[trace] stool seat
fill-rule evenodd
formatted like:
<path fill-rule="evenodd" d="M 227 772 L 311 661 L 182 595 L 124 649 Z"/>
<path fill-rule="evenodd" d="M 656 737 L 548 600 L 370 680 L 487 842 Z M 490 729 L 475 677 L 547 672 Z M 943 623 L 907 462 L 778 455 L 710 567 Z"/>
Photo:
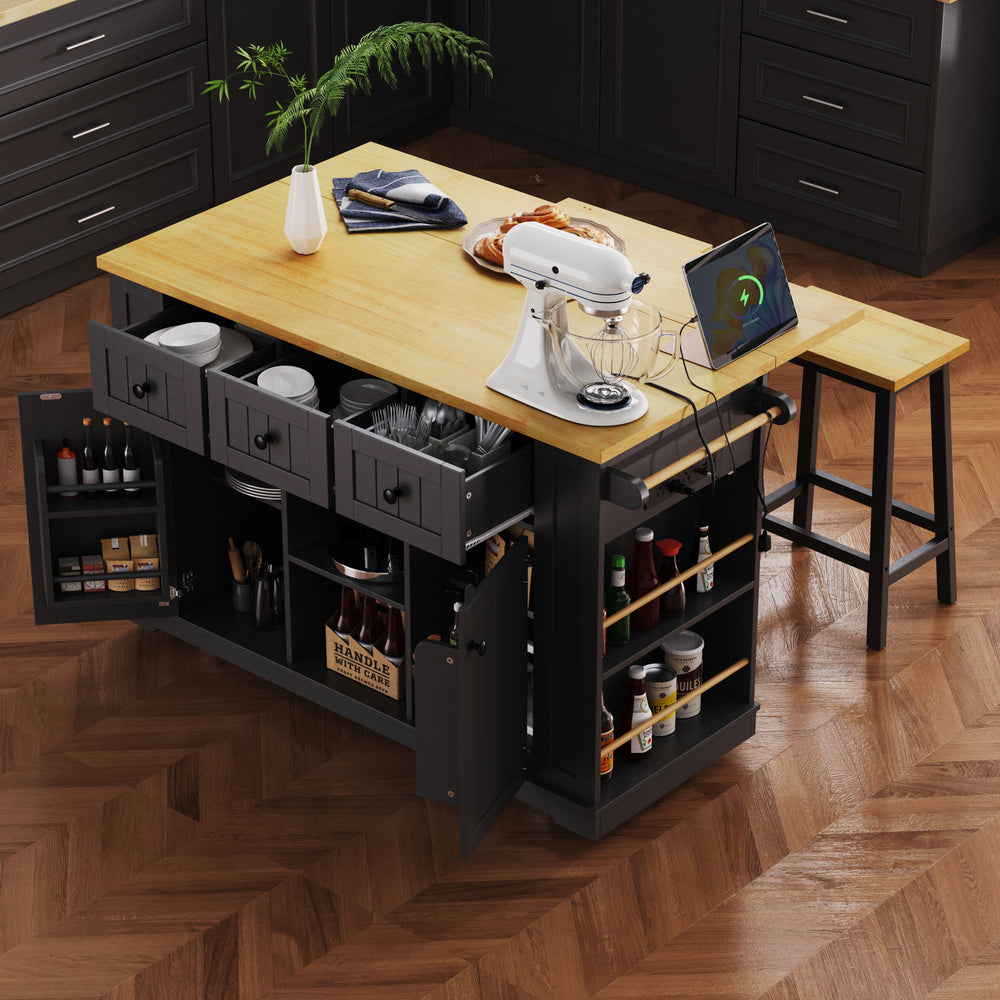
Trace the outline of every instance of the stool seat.
<path fill-rule="evenodd" d="M 882 650 L 887 640 L 888 588 L 892 583 L 931 559 L 936 559 L 938 600 L 951 605 L 958 598 L 955 567 L 949 372 L 949 363 L 970 349 L 966 339 L 873 307 L 866 307 L 858 320 L 795 358 L 803 372 L 795 478 L 766 496 L 764 525 L 773 532 L 868 573 L 867 645 Z M 871 490 L 817 469 L 817 458 L 822 378 L 833 378 L 872 392 L 876 398 Z M 896 394 L 924 378 L 929 381 L 931 420 L 931 451 L 934 509 L 932 513 L 893 500 L 892 489 Z M 819 487 L 870 507 L 872 513 L 869 552 L 864 553 L 823 536 L 811 529 L 815 488 Z M 890 564 L 890 535 L 893 516 L 931 531 L 934 537 L 895 562 Z M 794 500 L 792 522 L 773 516 L 771 512 Z"/>

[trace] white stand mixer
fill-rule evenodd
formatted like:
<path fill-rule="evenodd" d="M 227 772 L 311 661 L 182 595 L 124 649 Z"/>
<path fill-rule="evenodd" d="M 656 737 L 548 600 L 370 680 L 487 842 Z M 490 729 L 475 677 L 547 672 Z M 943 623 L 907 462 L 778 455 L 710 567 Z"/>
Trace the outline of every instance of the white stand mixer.
<path fill-rule="evenodd" d="M 619 323 L 632 306 L 632 298 L 650 281 L 647 274 L 636 275 L 625 256 L 611 247 L 537 223 L 526 221 L 508 231 L 503 244 L 504 270 L 527 288 L 527 294 L 518 330 L 507 356 L 486 381 L 488 387 L 545 412 L 576 423 L 597 426 L 612 426 L 631 422 L 645 414 L 649 403 L 641 391 L 624 383 L 624 376 L 633 374 L 639 356 Z M 566 302 L 574 298 L 586 314 L 607 320 L 598 336 L 577 338 L 568 331 Z M 655 342 L 659 340 L 659 316 L 656 312 Z"/>

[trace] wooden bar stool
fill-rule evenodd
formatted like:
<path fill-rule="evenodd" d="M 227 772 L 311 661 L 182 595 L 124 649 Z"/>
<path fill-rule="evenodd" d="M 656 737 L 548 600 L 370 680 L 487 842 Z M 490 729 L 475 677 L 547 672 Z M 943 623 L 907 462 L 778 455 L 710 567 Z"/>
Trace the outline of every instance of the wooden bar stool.
<path fill-rule="evenodd" d="M 970 349 L 968 340 L 869 306 L 862 319 L 794 360 L 803 369 L 795 479 L 766 496 L 764 525 L 772 532 L 868 573 L 867 646 L 880 651 L 887 643 L 888 586 L 930 560 L 936 559 L 938 601 L 952 605 L 957 599 L 955 559 L 949 372 L 949 363 Z M 816 469 L 822 377 L 833 378 L 872 392 L 876 400 L 871 490 Z M 924 378 L 929 380 L 931 427 L 931 463 L 933 482 L 933 513 L 892 499 L 896 394 Z M 871 508 L 870 546 L 867 554 L 812 531 L 814 492 L 818 486 Z M 891 525 L 893 516 L 933 532 L 933 537 L 890 564 Z M 792 522 L 774 517 L 771 512 L 793 500 Z"/>

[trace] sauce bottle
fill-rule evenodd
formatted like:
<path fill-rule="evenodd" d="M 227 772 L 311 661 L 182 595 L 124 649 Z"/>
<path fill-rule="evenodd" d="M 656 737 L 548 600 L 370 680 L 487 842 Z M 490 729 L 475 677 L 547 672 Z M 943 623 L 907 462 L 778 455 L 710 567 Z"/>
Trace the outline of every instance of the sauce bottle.
<path fill-rule="evenodd" d="M 660 580 L 655 568 L 653 550 L 653 531 L 647 526 L 641 526 L 635 529 L 632 561 L 626 576 L 625 585 L 632 603 L 659 586 Z M 660 602 L 656 600 L 636 609 L 630 616 L 632 628 L 638 631 L 648 631 L 658 626 L 660 615 Z"/>
<path fill-rule="evenodd" d="M 645 667 L 639 664 L 633 664 L 628 668 L 630 708 L 626 714 L 629 729 L 634 728 L 645 720 L 653 717 L 648 701 L 645 684 Z M 653 743 L 652 725 L 635 735 L 624 747 L 626 755 L 629 759 L 641 759 L 651 750 Z"/>
<path fill-rule="evenodd" d="M 57 454 L 57 475 L 59 484 L 63 486 L 74 486 L 77 482 L 76 454 L 70 449 L 68 438 L 63 438 L 61 448 Z M 66 497 L 78 496 L 78 491 L 73 490 L 60 491 L 60 495 Z"/>
<path fill-rule="evenodd" d="M 696 573 L 696 592 L 701 593 L 706 593 L 712 590 L 714 586 L 714 563 Z M 709 526 L 699 526 L 698 555 L 696 561 L 700 562 L 712 555 L 709 539 Z"/>
<path fill-rule="evenodd" d="M 602 689 L 600 736 L 600 745 L 602 749 L 614 740 L 615 736 L 614 729 L 614 717 L 606 706 Z M 614 764 L 614 751 L 600 758 L 600 777 L 602 782 L 608 781 L 612 775 Z"/>
<path fill-rule="evenodd" d="M 615 554 L 611 558 L 611 576 L 610 585 L 604 596 L 604 607 L 608 617 L 630 604 L 630 596 L 625 587 L 625 555 Z M 613 645 L 626 645 L 630 639 L 630 632 L 629 615 L 605 629 L 606 643 Z"/>
<path fill-rule="evenodd" d="M 680 542 L 674 539 L 661 539 L 656 544 L 661 554 L 661 560 L 659 566 L 659 575 L 662 583 L 677 576 L 680 572 L 677 561 L 677 556 L 682 546 Z M 662 594 L 660 600 L 660 614 L 665 617 L 674 617 L 683 613 L 686 605 L 686 593 L 683 581 Z"/>

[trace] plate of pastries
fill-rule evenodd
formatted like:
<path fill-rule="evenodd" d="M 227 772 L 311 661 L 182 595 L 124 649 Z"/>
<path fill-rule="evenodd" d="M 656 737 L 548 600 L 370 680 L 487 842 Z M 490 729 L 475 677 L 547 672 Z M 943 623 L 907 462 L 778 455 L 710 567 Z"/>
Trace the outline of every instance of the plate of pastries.
<path fill-rule="evenodd" d="M 503 274 L 503 242 L 507 233 L 517 225 L 526 222 L 535 222 L 553 227 L 584 239 L 588 239 L 616 249 L 620 252 L 624 251 L 623 241 L 605 227 L 591 220 L 571 217 L 557 206 L 543 203 L 532 211 L 521 211 L 509 216 L 490 219 L 475 226 L 463 239 L 463 249 L 479 266 Z"/>

